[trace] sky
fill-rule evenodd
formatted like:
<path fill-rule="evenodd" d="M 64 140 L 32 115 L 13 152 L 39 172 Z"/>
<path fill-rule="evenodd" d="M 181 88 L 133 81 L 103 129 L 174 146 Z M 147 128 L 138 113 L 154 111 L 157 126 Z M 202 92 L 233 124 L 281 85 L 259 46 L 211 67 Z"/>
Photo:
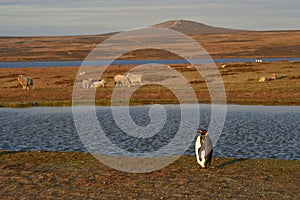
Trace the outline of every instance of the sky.
<path fill-rule="evenodd" d="M 182 19 L 200 22 L 208 25 L 229 28 L 253 30 L 300 30 L 300 0 L 190 0 L 0 0 L 0 36 L 31 36 L 66 35 L 99 34 L 119 31 L 123 31 L 150 26 L 151 25 L 169 20 L 177 20 Z"/>

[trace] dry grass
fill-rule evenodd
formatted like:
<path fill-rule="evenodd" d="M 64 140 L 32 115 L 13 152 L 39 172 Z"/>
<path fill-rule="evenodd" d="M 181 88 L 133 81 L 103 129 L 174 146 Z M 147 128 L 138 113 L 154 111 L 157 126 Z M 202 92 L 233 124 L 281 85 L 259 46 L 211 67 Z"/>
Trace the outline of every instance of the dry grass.
<path fill-rule="evenodd" d="M 206 170 L 200 168 L 193 156 L 184 156 L 169 166 L 160 170 L 144 174 L 132 174 L 114 170 L 105 166 L 88 154 L 84 153 L 40 152 L 0 152 L 0 170 L 1 168 L 0 178 L 1 183 L 0 190 L 0 199 L 12 199 L 210 199 L 239 198 L 246 199 L 251 198 L 256 199 L 260 198 L 267 199 L 298 199 L 299 195 L 300 171 L 299 172 L 300 161 L 292 161 L 269 159 L 243 159 L 213 158 L 213 168 Z"/>
<path fill-rule="evenodd" d="M 266 57 L 299 57 L 300 41 L 300 31 L 267 31 L 263 32 L 251 31 L 222 34 L 211 34 L 189 35 L 195 40 L 214 58 L 240 58 L 251 57 L 255 58 Z M 32 61 L 67 60 L 83 60 L 93 48 L 113 34 L 105 34 L 107 35 L 84 36 L 36 37 L 0 37 L 0 50 L 1 54 L 0 61 Z M 167 52 L 163 53 L 156 50 L 149 50 L 145 49 L 138 52 L 132 52 L 122 57 L 124 59 L 165 59 L 176 58 L 176 56 Z M 174 39 L 171 44 L 175 43 L 183 49 L 185 44 L 179 39 Z"/>
<path fill-rule="evenodd" d="M 227 99 L 227 103 L 246 104 L 283 105 L 300 105 L 300 83 L 299 79 L 300 73 L 300 62 L 277 62 L 275 63 L 237 63 L 229 64 L 226 68 L 222 69 L 218 65 L 226 89 Z M 72 98 L 73 87 L 78 67 L 50 67 L 48 68 L 5 69 L 0 69 L 0 101 L 2 106 L 13 106 L 13 104 L 25 105 L 29 106 L 34 105 L 60 105 L 69 105 Z M 131 104 L 168 103 L 177 103 L 176 97 L 170 90 L 162 86 L 152 85 L 146 85 L 138 88 L 131 98 Z M 210 97 L 204 80 L 195 70 L 186 68 L 186 65 L 173 65 L 172 67 L 184 76 L 191 84 L 197 96 L 200 103 L 210 103 Z M 108 88 L 99 88 L 96 93 L 96 100 L 98 105 L 109 105 L 114 87 L 114 83 L 113 79 L 114 75 L 124 73 L 135 66 L 110 66 L 102 76 L 108 80 Z M 19 86 L 16 78 L 18 74 L 25 74 L 34 78 L 36 89 L 28 94 Z M 261 83 L 257 82 L 261 76 L 270 77 L 274 72 L 278 76 L 277 80 Z M 162 73 L 161 77 L 171 80 L 173 77 Z M 145 80 L 155 80 L 155 76 L 146 76 Z"/>
<path fill-rule="evenodd" d="M 225 69 L 220 69 L 225 84 L 228 103 L 248 104 L 295 105 L 300 105 L 299 82 L 299 63 L 279 62 L 258 64 L 252 63 L 237 63 L 228 65 Z M 0 69 L 0 106 L 45 105 L 58 105 L 61 101 L 63 105 L 69 105 L 72 97 L 72 88 L 78 67 L 53 67 L 49 68 L 5 69 Z M 246 31 L 237 33 L 190 35 L 204 47 L 213 58 L 246 57 L 260 58 L 265 57 L 299 57 L 300 37 L 300 31 L 269 31 L 263 32 Z M 1 56 L 0 61 L 67 60 L 83 60 L 95 46 L 113 34 L 90 36 L 39 37 L 0 37 L 0 46 Z M 141 87 L 132 97 L 132 104 L 155 103 L 163 102 L 168 103 L 177 103 L 173 93 L 162 87 Z M 173 67 L 185 76 L 192 85 L 201 103 L 210 103 L 210 97 L 204 80 L 192 69 L 188 69 L 183 65 L 174 65 Z M 113 88 L 113 75 L 127 72 L 132 66 L 111 66 L 103 76 L 109 80 L 109 87 L 97 91 L 96 97 L 98 104 L 109 105 Z M 123 55 L 120 59 L 161 59 L 178 58 L 177 55 L 161 50 L 144 49 Z M 19 87 L 16 81 L 17 74 L 25 74 L 34 78 L 36 85 L 36 90 L 28 94 Z M 258 79 L 262 76 L 270 76 L 274 73 L 281 77 L 277 81 L 258 83 Z M 174 39 L 174 43 L 184 48 L 186 43 Z M 156 38 L 147 38 L 152 41 Z M 187 51 L 192 55 L 193 51 Z"/>
<path fill-rule="evenodd" d="M 264 57 L 299 57 L 300 45 L 300 31 L 269 31 L 259 32 L 251 31 L 249 32 L 241 32 L 229 34 L 219 34 L 197 35 L 193 35 L 192 38 L 196 40 L 200 44 L 204 47 L 213 58 L 234 58 L 239 57 L 243 58 L 248 57 L 253 57 L 257 58 Z"/>

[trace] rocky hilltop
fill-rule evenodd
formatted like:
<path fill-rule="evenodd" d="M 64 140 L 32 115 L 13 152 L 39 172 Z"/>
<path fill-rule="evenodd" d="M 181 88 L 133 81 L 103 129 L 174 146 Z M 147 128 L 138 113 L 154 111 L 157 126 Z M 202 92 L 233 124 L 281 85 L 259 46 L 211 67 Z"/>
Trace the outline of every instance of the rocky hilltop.
<path fill-rule="evenodd" d="M 201 23 L 192 21 L 184 20 L 171 20 L 169 21 L 168 21 L 153 25 L 152 27 L 167 28 L 183 33 L 188 35 L 199 34 L 221 34 L 239 32 L 244 30 L 234 29 L 223 28 L 211 26 Z"/>

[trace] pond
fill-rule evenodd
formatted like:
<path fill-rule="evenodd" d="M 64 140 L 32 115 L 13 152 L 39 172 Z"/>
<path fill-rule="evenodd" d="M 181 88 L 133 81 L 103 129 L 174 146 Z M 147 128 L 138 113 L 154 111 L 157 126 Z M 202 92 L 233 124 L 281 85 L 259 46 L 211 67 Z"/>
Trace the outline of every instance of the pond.
<path fill-rule="evenodd" d="M 251 158 L 274 158 L 281 159 L 300 160 L 300 106 L 251 106 L 227 105 L 227 110 L 225 123 L 220 136 L 214 148 L 214 157 Z M 4 150 L 27 151 L 36 150 L 59 151 L 70 151 L 87 152 L 86 148 L 77 132 L 74 121 L 72 111 L 72 107 L 33 107 L 20 109 L 4 108 L 0 108 L 0 149 Z M 178 105 L 163 105 L 167 117 L 158 134 L 147 138 L 140 138 L 128 135 L 122 131 L 114 119 L 111 107 L 96 107 L 95 112 L 100 125 L 106 135 L 113 143 L 126 151 L 140 153 L 150 153 L 155 151 L 170 143 L 179 127 L 181 116 L 181 111 Z M 151 123 L 151 116 L 149 116 L 149 110 L 152 106 L 132 106 L 129 110 L 133 121 L 139 126 L 144 127 Z M 211 112 L 211 105 L 200 105 L 200 120 L 198 128 L 207 128 L 210 122 Z M 194 140 L 184 154 L 194 155 Z M 124 107 L 115 107 L 114 111 L 122 110 Z M 176 141 L 177 146 L 184 142 L 182 141 Z M 196 132 L 190 133 L 195 138 L 197 134 Z M 96 137 L 94 146 L 98 144 Z M 100 148 L 107 148 L 103 146 Z"/>
<path fill-rule="evenodd" d="M 44 61 L 10 62 L 0 62 L 0 68 L 19 68 L 52 67 L 59 67 L 82 66 L 83 61 L 80 60 L 76 61 Z M 188 64 L 187 60 L 181 59 L 175 60 L 117 60 L 113 61 L 114 65 L 137 65 L 157 63 L 158 64 L 167 64 L 165 65 L 174 64 Z M 222 58 L 220 59 L 212 59 L 214 60 L 206 59 L 190 59 L 190 61 L 201 64 L 214 62 L 217 63 L 221 63 L 244 62 L 255 62 L 255 58 Z M 93 61 L 84 61 L 85 65 L 93 66 L 106 65 L 110 64 L 112 61 L 110 60 L 97 60 Z M 300 61 L 300 58 L 264 58 L 263 61 L 265 62 L 288 61 L 293 62 Z"/>

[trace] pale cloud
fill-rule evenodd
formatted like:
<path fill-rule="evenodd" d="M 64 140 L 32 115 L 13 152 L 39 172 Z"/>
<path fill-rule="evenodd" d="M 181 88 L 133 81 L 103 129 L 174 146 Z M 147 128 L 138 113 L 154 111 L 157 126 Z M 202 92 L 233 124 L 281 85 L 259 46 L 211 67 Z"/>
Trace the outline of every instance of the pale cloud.
<path fill-rule="evenodd" d="M 174 5 L 168 5 L 146 6 L 148 7 L 142 6 L 126 6 L 118 7 L 114 6 L 92 7 L 41 7 L 32 5 L 27 7 L 16 5 L 18 6 L 7 5 L 0 7 L 1 11 L 0 16 L 30 16 L 35 15 L 39 16 L 59 14 L 62 15 L 75 14 L 80 13 L 80 15 L 88 13 L 89 14 L 117 15 L 121 12 L 127 14 L 130 12 L 138 12 L 149 11 L 153 12 L 160 11 L 164 9 L 175 10 L 192 9 L 199 8 L 202 6 L 192 5 L 182 5 L 178 6 Z M 14 10 L 17 12 L 12 12 Z"/>

